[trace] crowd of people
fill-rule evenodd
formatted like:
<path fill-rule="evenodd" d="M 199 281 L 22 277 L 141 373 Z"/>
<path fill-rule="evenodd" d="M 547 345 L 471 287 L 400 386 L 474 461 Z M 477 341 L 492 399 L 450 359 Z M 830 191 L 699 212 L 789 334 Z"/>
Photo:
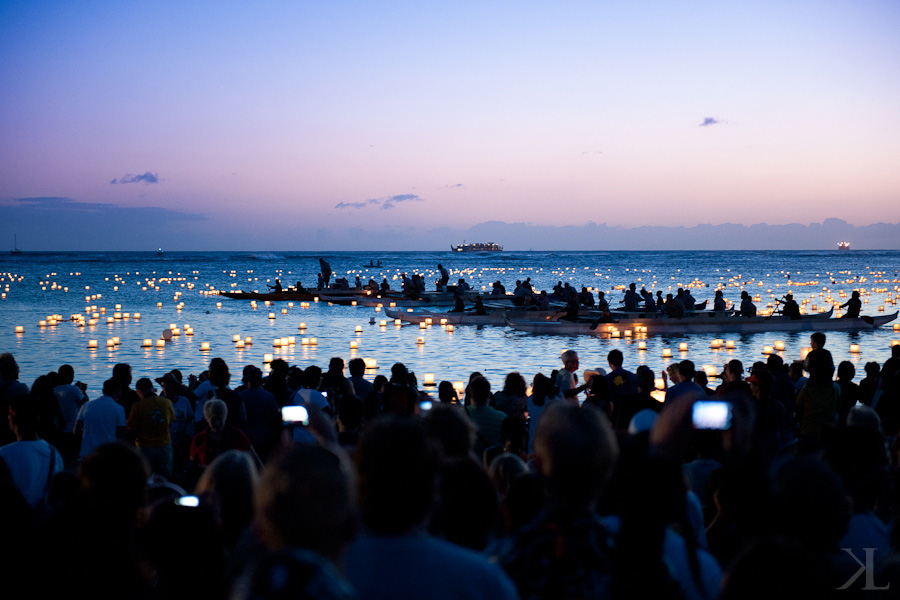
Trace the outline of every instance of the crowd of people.
<path fill-rule="evenodd" d="M 93 398 L 68 364 L 25 385 L 12 354 L 0 354 L 0 400 L 9 417 L 0 427 L 0 587 L 3 597 L 182 598 L 487 598 L 754 598 L 841 597 L 900 586 L 900 528 L 895 526 L 900 499 L 900 345 L 883 365 L 868 363 L 858 384 L 852 362 L 834 363 L 823 334 L 815 333 L 806 361 L 786 365 L 778 354 L 746 367 L 739 359 L 724 364 L 717 387 L 687 359 L 670 365 L 662 375 L 666 389 L 657 389 L 655 373 L 644 365 L 630 371 L 621 350 L 610 350 L 603 366 L 583 370 L 577 352 L 563 352 L 559 368 L 530 380 L 513 371 L 496 390 L 482 374 L 473 372 L 463 392 L 446 381 L 430 392 L 398 361 L 387 376 L 370 377 L 362 360 L 333 358 L 325 369 L 274 360 L 267 375 L 254 365 L 245 366 L 237 383 L 224 360 L 215 357 L 204 373 L 184 377 L 178 370 L 134 380 L 129 364 L 118 364 Z"/>

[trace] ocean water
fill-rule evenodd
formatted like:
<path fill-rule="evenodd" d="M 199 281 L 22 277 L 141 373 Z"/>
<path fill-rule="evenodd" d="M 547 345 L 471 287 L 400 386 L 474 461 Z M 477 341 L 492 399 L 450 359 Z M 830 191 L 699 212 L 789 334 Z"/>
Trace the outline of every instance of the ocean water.
<path fill-rule="evenodd" d="M 894 313 L 900 291 L 900 251 L 801 252 L 765 251 L 717 252 L 506 252 L 495 254 L 453 254 L 445 252 L 302 253 L 294 252 L 168 252 L 158 257 L 155 252 L 33 253 L 0 256 L 0 352 L 13 352 L 21 368 L 20 379 L 30 385 L 36 377 L 69 362 L 94 397 L 116 362 L 130 362 L 136 377 L 158 377 L 174 367 L 186 374 L 202 372 L 212 357 L 223 357 L 231 368 L 235 384 L 245 363 L 263 366 L 263 354 L 270 353 L 304 367 L 312 363 L 326 367 L 331 356 L 375 358 L 378 373 L 388 374 L 393 362 L 403 362 L 420 377 L 432 372 L 437 380 L 463 381 L 474 371 L 482 372 L 498 390 L 507 372 L 518 371 L 528 379 L 560 366 L 559 354 L 569 348 L 579 351 L 582 369 L 606 367 L 606 355 L 613 347 L 623 350 L 626 369 L 644 363 L 658 372 L 671 362 L 688 357 L 699 366 L 740 358 L 747 365 L 764 358 L 763 347 L 783 340 L 785 361 L 800 358 L 801 349 L 809 344 L 809 332 L 718 336 L 702 334 L 647 338 L 647 351 L 638 350 L 637 340 L 534 335 L 505 328 L 459 326 L 451 333 L 437 325 L 423 331 L 416 326 L 378 326 L 385 314 L 370 308 L 311 303 L 308 308 L 277 303 L 252 309 L 249 303 L 208 294 L 212 290 L 262 290 L 278 276 L 286 286 L 300 280 L 307 288 L 315 285 L 319 256 L 330 262 L 335 277 L 387 279 L 399 289 L 398 274 L 420 272 L 432 286 L 440 262 L 451 272 L 451 282 L 462 276 L 476 289 L 499 280 L 512 292 L 515 280 L 530 277 L 536 289 L 550 289 L 558 280 L 605 291 L 614 307 L 630 282 L 667 293 L 692 283 L 695 299 L 712 301 L 715 288 L 723 284 L 728 301 L 737 300 L 742 288 L 763 296 L 759 308 L 791 291 L 798 299 L 822 306 L 827 298 L 861 288 L 865 294 L 864 314 Z M 900 337 L 891 324 L 876 331 L 829 333 L 827 346 L 838 360 L 849 360 L 857 366 L 857 382 L 867 361 L 884 362 L 890 355 L 891 341 Z M 162 349 L 140 347 L 143 339 L 158 339 L 171 324 L 192 326 L 195 335 L 176 337 Z M 68 318 L 93 306 L 107 310 L 96 325 L 79 328 Z M 734 351 L 709 349 L 714 336 L 735 341 Z M 253 345 L 239 351 L 231 341 L 234 334 L 253 337 Z M 297 344 L 281 350 L 272 347 L 274 338 L 296 336 Z M 119 312 L 140 313 L 141 317 L 106 323 L 120 305 Z M 38 321 L 57 314 L 64 319 L 54 326 L 40 327 Z M 317 346 L 301 346 L 300 337 L 317 337 Z M 107 350 L 106 341 L 117 335 L 120 345 Z M 370 260 L 381 260 L 383 268 L 366 268 Z M 97 340 L 99 349 L 88 350 L 88 340 Z M 672 359 L 661 356 L 664 348 L 672 348 Z M 850 353 L 850 344 L 859 344 L 860 353 Z M 687 353 L 678 350 L 681 342 L 688 343 Z M 201 351 L 202 342 L 210 343 L 210 351 Z"/>

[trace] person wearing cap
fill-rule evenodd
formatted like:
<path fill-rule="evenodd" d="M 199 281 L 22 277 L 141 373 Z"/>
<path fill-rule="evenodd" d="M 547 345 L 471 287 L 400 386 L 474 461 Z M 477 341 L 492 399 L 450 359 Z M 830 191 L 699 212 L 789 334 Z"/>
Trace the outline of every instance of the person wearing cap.
<path fill-rule="evenodd" d="M 167 477 L 171 477 L 173 468 L 173 454 L 170 428 L 175 416 L 172 401 L 158 396 L 150 378 L 140 378 L 135 385 L 135 389 L 140 399 L 133 407 L 127 421 L 128 427 L 134 432 L 137 445 L 150 465 L 152 472 Z"/>

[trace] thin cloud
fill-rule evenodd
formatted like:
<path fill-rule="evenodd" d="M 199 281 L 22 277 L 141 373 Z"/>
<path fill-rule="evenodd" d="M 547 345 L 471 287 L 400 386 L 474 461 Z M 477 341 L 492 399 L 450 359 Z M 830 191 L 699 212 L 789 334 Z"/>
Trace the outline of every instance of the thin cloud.
<path fill-rule="evenodd" d="M 364 202 L 340 202 L 334 207 L 337 209 L 361 209 L 370 206 L 379 206 L 383 209 L 389 210 L 395 208 L 396 204 L 406 202 L 416 201 L 420 202 L 425 200 L 414 194 L 401 194 L 383 198 L 369 199 Z"/>
<path fill-rule="evenodd" d="M 712 126 L 713 125 L 719 124 L 722 122 L 712 117 L 706 117 L 703 121 L 699 126 L 704 127 Z"/>
<path fill-rule="evenodd" d="M 464 184 L 460 183 L 456 183 L 458 184 L 449 184 L 445 185 L 438 189 L 455 189 L 462 188 Z"/>
<path fill-rule="evenodd" d="M 159 182 L 158 173 L 153 173 L 148 171 L 141 175 L 137 175 L 127 174 L 120 178 L 114 178 L 109 184 L 124 184 L 142 182 L 149 184 L 154 184 Z"/>

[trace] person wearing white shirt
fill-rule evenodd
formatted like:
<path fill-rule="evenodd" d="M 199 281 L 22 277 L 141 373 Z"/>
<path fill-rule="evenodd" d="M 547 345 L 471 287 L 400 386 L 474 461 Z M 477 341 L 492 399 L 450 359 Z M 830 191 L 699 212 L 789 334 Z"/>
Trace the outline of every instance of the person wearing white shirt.
<path fill-rule="evenodd" d="M 87 402 L 80 409 L 75 423 L 74 432 L 76 438 L 81 437 L 80 459 L 86 457 L 102 444 L 114 442 L 121 438 L 127 423 L 123 408 L 118 402 L 121 392 L 121 385 L 114 379 L 109 379 L 103 383 L 103 396 Z"/>

